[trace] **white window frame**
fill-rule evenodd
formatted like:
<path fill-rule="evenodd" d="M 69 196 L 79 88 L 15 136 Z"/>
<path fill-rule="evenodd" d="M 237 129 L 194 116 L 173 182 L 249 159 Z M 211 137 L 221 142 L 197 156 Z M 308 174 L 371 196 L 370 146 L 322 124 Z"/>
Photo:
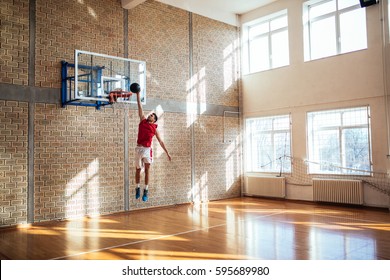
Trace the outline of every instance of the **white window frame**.
<path fill-rule="evenodd" d="M 368 176 L 372 175 L 372 156 L 371 137 L 370 110 L 369 106 L 358 106 L 360 107 L 355 107 L 336 109 L 318 111 L 308 112 L 307 115 L 307 131 L 308 171 L 309 174 L 326 174 L 349 175 L 363 175 Z M 359 128 L 367 129 L 367 139 L 368 159 L 366 163 L 370 169 L 349 168 L 346 166 L 352 162 L 347 162 L 347 156 L 345 150 L 347 146 L 344 142 L 343 135 L 343 131 L 349 129 Z M 339 164 L 332 162 L 325 162 L 318 158 L 320 153 L 316 148 L 316 142 L 318 138 L 318 133 L 324 132 L 326 131 L 338 131 L 338 153 L 334 156 L 339 157 L 340 166 Z M 313 124 L 313 119 L 310 115 L 314 116 L 327 113 L 341 113 L 340 124 L 338 125 L 334 124 L 330 124 L 327 126 L 322 126 L 319 128 L 315 128 Z M 342 115 L 346 113 L 349 113 L 354 110 L 358 110 L 362 109 L 367 109 L 367 124 L 345 124 Z M 334 171 L 329 171 L 321 170 L 321 165 L 323 165 L 334 168 Z"/>
<path fill-rule="evenodd" d="M 359 30 L 359 32 L 366 34 L 366 41 L 365 47 L 355 49 L 342 52 L 341 47 L 341 32 L 340 17 L 341 15 L 354 10 L 362 10 L 365 14 L 365 8 L 361 8 L 359 1 L 354 5 L 343 9 L 339 9 L 339 2 L 344 0 L 311 0 L 303 3 L 303 13 L 304 35 L 304 47 L 305 61 L 309 61 L 342 54 L 362 50 L 367 48 L 367 25 L 364 21 L 365 30 Z M 319 57 L 312 57 L 311 38 L 311 24 L 318 21 L 333 17 L 335 17 L 335 28 L 336 36 L 335 40 L 336 48 L 336 52 L 332 54 Z M 314 18 L 310 18 L 310 8 L 332 1 L 336 1 L 336 11 L 325 14 Z M 365 15 L 363 19 L 366 19 Z"/>
<path fill-rule="evenodd" d="M 278 12 L 262 17 L 250 22 L 243 24 L 243 74 L 250 74 L 287 66 L 290 64 L 289 45 L 288 48 L 287 54 L 288 60 L 285 65 L 275 66 L 274 65 L 272 57 L 272 35 L 283 32 L 287 32 L 287 41 L 288 39 L 288 15 L 287 8 Z M 260 38 L 261 37 L 268 37 L 268 59 L 269 67 L 265 69 L 259 70 L 253 70 L 253 63 L 251 59 L 251 44 L 252 40 Z M 269 23 L 268 32 L 259 35 L 253 38 L 250 38 L 250 30 L 264 23 Z M 270 25 L 272 21 L 285 17 L 286 17 L 287 21 L 287 26 L 281 28 L 275 29 L 271 31 Z"/>
<path fill-rule="evenodd" d="M 292 168 L 291 164 L 292 160 L 291 154 L 292 154 L 292 132 L 291 114 L 285 114 L 283 115 L 279 115 L 259 117 L 246 118 L 245 125 L 246 140 L 245 159 L 246 172 L 275 173 L 292 173 Z M 253 146 L 254 137 L 261 137 L 261 133 L 262 134 L 270 136 L 271 140 L 272 152 L 271 150 L 272 157 L 269 161 L 259 168 L 255 165 L 260 165 L 260 162 L 254 163 L 255 158 L 254 153 L 255 151 L 252 150 Z M 254 131 L 252 127 L 248 126 L 250 121 L 261 120 L 266 120 L 269 119 L 272 123 L 272 128 L 265 130 Z M 277 146 L 275 142 L 275 134 L 286 133 L 285 138 L 285 142 L 283 143 L 284 155 L 277 155 Z M 275 120 L 287 118 L 289 123 L 288 129 L 275 129 Z M 290 168 L 284 169 L 283 167 L 286 161 Z M 261 162 L 261 155 L 256 159 Z M 254 136 L 253 133 L 258 133 Z M 287 151 L 287 144 L 289 148 Z"/>

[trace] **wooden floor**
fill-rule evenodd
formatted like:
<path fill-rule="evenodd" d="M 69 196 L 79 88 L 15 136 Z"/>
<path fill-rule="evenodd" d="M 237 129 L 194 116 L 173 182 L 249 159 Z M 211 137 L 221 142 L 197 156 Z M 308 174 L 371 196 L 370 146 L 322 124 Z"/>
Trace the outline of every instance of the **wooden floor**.
<path fill-rule="evenodd" d="M 335 260 L 342 259 L 363 260 L 390 259 L 390 214 L 387 209 L 379 210 L 375 209 L 344 207 L 254 198 L 238 198 L 198 205 L 183 205 L 157 209 L 138 211 L 85 219 L 37 224 L 27 228 L 0 230 L 0 259 L 75 259 L 130 259 L 143 260 L 212 259 L 216 260 L 229 259 L 304 260 Z"/>

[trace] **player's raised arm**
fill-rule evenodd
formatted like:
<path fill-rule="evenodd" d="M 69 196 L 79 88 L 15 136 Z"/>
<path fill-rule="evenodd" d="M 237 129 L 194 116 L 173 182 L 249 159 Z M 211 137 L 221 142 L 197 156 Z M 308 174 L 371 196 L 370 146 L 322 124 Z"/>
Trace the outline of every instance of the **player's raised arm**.
<path fill-rule="evenodd" d="M 139 85 L 135 83 L 133 83 L 130 87 L 131 92 L 135 93 L 137 98 L 138 112 L 140 120 L 146 119 L 145 118 L 140 97 L 141 89 Z"/>

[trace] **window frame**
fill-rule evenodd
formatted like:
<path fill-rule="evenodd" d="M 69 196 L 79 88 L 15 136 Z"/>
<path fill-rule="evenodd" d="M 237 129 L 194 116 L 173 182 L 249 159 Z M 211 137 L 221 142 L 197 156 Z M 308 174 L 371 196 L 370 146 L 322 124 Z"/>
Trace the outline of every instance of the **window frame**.
<path fill-rule="evenodd" d="M 341 48 L 342 44 L 340 18 L 342 15 L 355 10 L 361 10 L 359 2 L 355 5 L 340 9 L 339 8 L 339 1 L 343 1 L 341 0 L 310 0 L 303 3 L 303 10 L 304 40 L 304 60 L 305 62 L 339 55 L 357 51 L 364 50 L 368 48 L 367 28 L 367 22 L 365 20 L 366 34 L 366 43 L 364 48 L 360 48 L 353 50 L 342 52 Z M 312 45 L 312 38 L 311 27 L 312 23 L 318 22 L 325 19 L 332 18 L 334 15 L 335 27 L 335 35 L 334 42 L 336 45 L 336 53 L 319 57 L 312 58 L 313 54 Z M 314 18 L 310 18 L 310 8 L 322 5 L 328 2 L 333 2 L 331 1 L 335 1 L 336 10 L 322 15 Z"/>
<path fill-rule="evenodd" d="M 245 132 L 246 138 L 245 159 L 245 168 L 246 172 L 253 173 L 274 174 L 278 174 L 282 173 L 287 174 L 292 174 L 292 121 L 291 114 L 282 114 L 280 115 L 276 115 L 253 117 L 249 117 L 245 119 Z M 253 164 L 252 151 L 248 156 L 248 152 L 253 150 L 252 147 L 252 142 L 254 141 L 250 134 L 253 132 L 249 131 L 250 128 L 248 126 L 248 121 L 262 119 L 271 119 L 273 123 L 276 119 L 280 119 L 283 118 L 288 118 L 288 129 L 267 129 L 265 134 L 271 134 L 272 144 L 272 151 L 275 158 L 270 162 L 277 162 L 278 158 L 275 153 L 276 151 L 275 138 L 274 136 L 279 133 L 285 132 L 289 133 L 288 137 L 289 151 L 285 151 L 286 154 L 290 154 L 287 156 L 290 157 L 289 162 L 289 169 L 287 170 L 283 168 L 283 165 L 279 166 L 279 169 L 276 169 L 277 167 L 269 169 L 258 169 L 254 166 L 261 164 L 261 160 L 258 164 Z M 258 131 L 259 135 L 261 134 L 261 131 Z M 257 159 L 260 160 L 261 156 Z"/>
<path fill-rule="evenodd" d="M 284 32 L 287 32 L 287 40 L 289 43 L 288 22 L 288 9 L 283 9 L 283 10 L 261 17 L 253 21 L 243 24 L 243 39 L 245 46 L 243 49 L 244 51 L 244 60 L 245 64 L 244 69 L 244 74 L 251 74 L 270 70 L 290 65 L 290 49 L 288 43 L 288 49 L 286 54 L 288 58 L 287 64 L 278 66 L 274 66 L 272 50 L 272 35 Z M 267 38 L 268 44 L 268 51 L 267 55 L 268 59 L 268 68 L 264 69 L 256 70 L 251 70 L 254 69 L 251 57 L 251 44 L 254 40 L 260 38 Z M 251 38 L 250 36 L 250 32 L 253 28 L 266 23 L 268 23 L 268 32 L 260 34 Z M 286 17 L 287 25 L 283 27 L 272 30 L 270 26 L 272 21 Z"/>
<path fill-rule="evenodd" d="M 373 169 L 372 154 L 371 127 L 371 114 L 369 105 L 362 105 L 364 106 L 348 107 L 331 109 L 327 109 L 307 112 L 306 117 L 306 121 L 307 129 L 306 136 L 308 163 L 308 171 L 307 169 L 309 175 L 329 175 L 331 174 L 339 176 L 372 176 Z M 310 131 L 310 127 L 314 126 L 310 122 L 309 114 L 313 114 L 317 113 L 319 114 L 327 112 L 338 112 L 345 113 L 349 112 L 354 109 L 362 109 L 366 107 L 367 113 L 367 124 L 351 125 L 343 125 L 342 116 L 341 119 L 341 124 L 328 126 L 317 130 L 318 131 L 338 131 L 338 138 L 339 156 L 341 165 L 347 165 L 346 158 L 347 160 L 347 155 L 343 149 L 346 145 L 343 145 L 343 130 L 346 130 L 356 128 L 367 128 L 367 137 L 368 159 L 369 170 L 359 170 L 355 169 L 356 173 L 322 171 L 318 170 L 312 171 L 311 164 L 318 164 L 314 155 L 312 155 L 315 145 L 313 142 L 315 138 L 314 134 L 314 130 Z M 342 169 L 347 171 L 352 169 L 345 166 L 339 166 L 341 171 Z M 312 134 L 313 139 L 310 139 L 310 134 Z"/>

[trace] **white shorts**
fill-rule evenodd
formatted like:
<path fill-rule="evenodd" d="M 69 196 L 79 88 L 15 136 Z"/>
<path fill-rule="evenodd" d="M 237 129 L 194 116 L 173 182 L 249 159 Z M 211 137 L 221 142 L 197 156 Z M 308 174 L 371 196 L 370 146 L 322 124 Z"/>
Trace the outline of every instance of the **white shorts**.
<path fill-rule="evenodd" d="M 144 167 L 144 163 L 149 163 L 150 165 L 153 161 L 152 152 L 152 148 L 150 147 L 136 146 L 135 149 L 135 160 L 136 168 L 139 169 L 143 168 Z"/>

